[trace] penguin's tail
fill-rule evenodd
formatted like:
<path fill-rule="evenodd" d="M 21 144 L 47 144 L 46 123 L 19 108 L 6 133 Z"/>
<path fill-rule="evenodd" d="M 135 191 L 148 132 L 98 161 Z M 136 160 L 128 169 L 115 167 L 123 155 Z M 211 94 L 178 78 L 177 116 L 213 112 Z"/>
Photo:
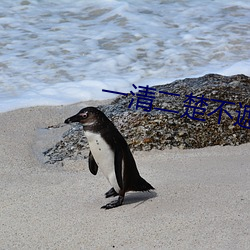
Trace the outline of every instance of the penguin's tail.
<path fill-rule="evenodd" d="M 140 176 L 139 177 L 136 182 L 133 186 L 131 191 L 145 191 L 154 190 L 154 187 L 145 180 Z"/>

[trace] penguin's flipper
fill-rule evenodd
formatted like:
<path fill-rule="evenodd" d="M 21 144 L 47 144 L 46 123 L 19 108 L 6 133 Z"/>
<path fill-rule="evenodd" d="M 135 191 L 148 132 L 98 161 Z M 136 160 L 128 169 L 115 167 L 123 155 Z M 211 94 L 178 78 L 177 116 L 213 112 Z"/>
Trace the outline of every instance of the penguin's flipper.
<path fill-rule="evenodd" d="M 109 190 L 109 191 L 105 193 L 105 196 L 106 198 L 113 197 L 117 196 L 118 194 L 113 187 Z"/>
<path fill-rule="evenodd" d="M 115 173 L 117 181 L 118 184 L 121 190 L 123 190 L 123 186 L 122 173 L 122 151 L 120 147 L 116 147 L 115 150 L 114 164 L 115 166 Z"/>
<path fill-rule="evenodd" d="M 98 170 L 98 165 L 97 165 L 93 156 L 90 150 L 89 155 L 89 160 L 88 158 L 89 168 L 90 172 L 94 175 L 96 175 Z"/>
<path fill-rule="evenodd" d="M 101 209 L 109 209 L 117 207 L 122 205 L 124 198 L 124 196 L 120 196 L 119 194 L 118 200 L 113 201 L 101 207 Z"/>

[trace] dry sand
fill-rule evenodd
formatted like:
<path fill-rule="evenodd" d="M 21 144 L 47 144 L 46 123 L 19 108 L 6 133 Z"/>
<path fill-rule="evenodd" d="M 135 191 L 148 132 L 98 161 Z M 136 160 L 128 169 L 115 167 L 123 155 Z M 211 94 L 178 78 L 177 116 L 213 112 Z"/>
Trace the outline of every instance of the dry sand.
<path fill-rule="evenodd" d="M 88 171 L 87 160 L 77 161 L 65 161 L 63 165 L 44 165 L 41 161 L 41 152 L 57 142 L 67 127 L 49 130 L 42 129 L 47 126 L 59 123 L 91 102 L 67 106 L 53 107 L 39 107 L 22 109 L 0 114 L 1 139 L 0 162 L 0 249 L 159 249 L 250 249 L 250 157 L 249 153 L 250 144 L 233 147 L 215 147 L 191 150 L 173 150 L 142 152 L 135 152 L 134 155 L 141 175 L 156 188 L 155 192 L 146 193 L 127 193 L 123 206 L 108 211 L 99 208 L 108 202 L 103 195 L 110 187 L 101 172 L 94 176 Z"/>

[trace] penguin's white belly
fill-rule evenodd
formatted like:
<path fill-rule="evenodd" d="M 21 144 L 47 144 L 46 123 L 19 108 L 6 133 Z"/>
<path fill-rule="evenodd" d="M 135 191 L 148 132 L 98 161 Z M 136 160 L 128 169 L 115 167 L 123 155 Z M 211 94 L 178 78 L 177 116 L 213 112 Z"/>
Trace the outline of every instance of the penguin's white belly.
<path fill-rule="evenodd" d="M 87 138 L 90 148 L 91 151 L 96 163 L 103 173 L 104 175 L 108 180 L 112 187 L 114 187 L 115 190 L 118 194 L 120 189 L 116 178 L 114 160 L 114 153 L 113 151 L 103 138 L 102 138 L 100 134 L 90 132 L 86 131 L 85 134 Z"/>

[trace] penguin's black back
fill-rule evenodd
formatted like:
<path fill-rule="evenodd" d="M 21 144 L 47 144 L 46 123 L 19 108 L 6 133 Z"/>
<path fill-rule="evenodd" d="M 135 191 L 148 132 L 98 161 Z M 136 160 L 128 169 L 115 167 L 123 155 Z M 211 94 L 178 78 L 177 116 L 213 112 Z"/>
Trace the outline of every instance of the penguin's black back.
<path fill-rule="evenodd" d="M 106 142 L 115 153 L 120 154 L 124 162 L 124 170 L 123 174 L 119 173 L 117 175 L 119 178 L 118 182 L 125 192 L 130 191 L 147 191 L 154 188 L 146 181 L 141 177 L 138 170 L 133 156 L 125 139 L 124 138 L 114 125 L 103 112 L 94 107 L 88 107 L 81 110 L 78 114 L 83 114 L 88 112 L 93 116 L 92 121 L 95 120 L 94 124 L 82 126 L 85 131 L 90 131 L 94 133 L 99 133 Z"/>
<path fill-rule="evenodd" d="M 123 184 L 126 192 L 129 191 L 147 191 L 151 189 L 154 189 L 148 182 L 141 177 L 137 168 L 136 163 L 128 145 L 125 139 L 124 138 L 111 121 L 109 119 L 108 129 L 103 129 L 101 133 L 103 137 L 111 147 L 114 152 L 116 147 L 119 147 L 122 152 L 122 156 L 124 161 L 124 163 Z"/>

